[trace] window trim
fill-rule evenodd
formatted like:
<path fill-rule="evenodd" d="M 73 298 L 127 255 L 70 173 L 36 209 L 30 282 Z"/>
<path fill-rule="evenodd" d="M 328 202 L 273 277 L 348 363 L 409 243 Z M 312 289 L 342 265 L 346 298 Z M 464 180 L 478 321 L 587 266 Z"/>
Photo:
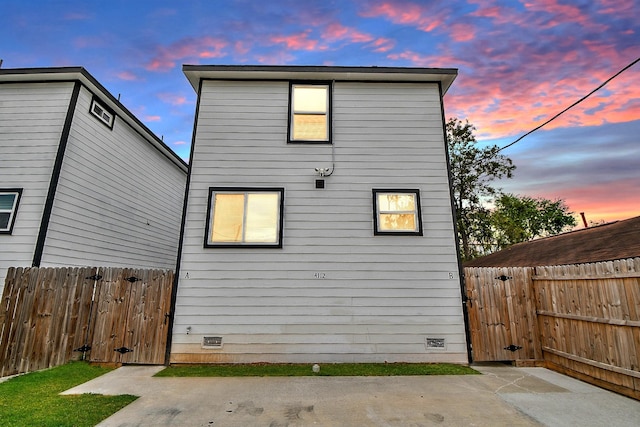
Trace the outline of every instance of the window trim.
<path fill-rule="evenodd" d="M 98 119 L 98 121 L 112 130 L 114 125 L 116 115 L 113 110 L 108 107 L 96 97 L 94 96 L 91 102 L 89 111 L 91 115 Z M 98 107 L 110 115 L 110 119 L 106 120 L 103 116 L 94 110 L 96 106 Z"/>
<path fill-rule="evenodd" d="M 419 189 L 372 189 L 373 199 L 373 209 L 374 231 L 374 235 L 381 235 L 410 236 L 408 235 L 417 236 L 423 236 L 423 228 L 421 210 L 421 202 Z M 402 230 L 398 231 L 380 230 L 379 225 L 379 216 L 381 213 L 378 206 L 378 194 L 384 194 L 388 193 L 399 194 L 413 194 L 415 198 L 415 211 L 417 227 L 416 231 L 410 231 Z"/>
<path fill-rule="evenodd" d="M 13 229 L 17 215 L 19 204 L 22 194 L 23 188 L 0 188 L 0 194 L 14 194 L 16 195 L 12 209 L 9 211 L 10 213 L 8 225 L 8 229 L 0 229 L 0 234 L 12 234 Z M 2 211 L 6 213 L 8 211 Z"/>
<path fill-rule="evenodd" d="M 292 144 L 332 144 L 332 109 L 333 105 L 332 92 L 332 82 L 328 81 L 291 81 L 289 85 L 288 114 L 287 143 Z M 327 88 L 327 109 L 326 113 L 327 121 L 327 140 L 313 140 L 293 139 L 293 120 L 294 116 L 293 103 L 293 94 L 295 86 L 321 86 Z"/>
<path fill-rule="evenodd" d="M 208 198 L 204 240 L 204 248 L 282 248 L 283 232 L 284 196 L 284 188 L 280 187 L 209 187 L 208 191 L 209 193 Z M 218 193 L 234 194 L 243 193 L 247 194 L 252 193 L 277 193 L 279 197 L 277 227 L 276 233 L 277 239 L 276 243 L 268 242 L 263 243 L 257 242 L 246 242 L 228 243 L 230 242 L 216 243 L 210 241 L 210 235 L 212 231 L 213 223 L 213 196 Z"/>

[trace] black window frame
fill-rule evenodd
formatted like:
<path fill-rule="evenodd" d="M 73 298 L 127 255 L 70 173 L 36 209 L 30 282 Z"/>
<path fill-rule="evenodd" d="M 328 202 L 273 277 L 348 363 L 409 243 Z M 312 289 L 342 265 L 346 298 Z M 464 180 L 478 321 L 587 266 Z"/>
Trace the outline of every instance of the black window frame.
<path fill-rule="evenodd" d="M 208 198 L 204 240 L 204 248 L 282 248 L 283 244 L 284 206 L 284 201 L 285 191 L 284 187 L 209 187 L 208 192 Z M 279 208 L 277 224 L 278 228 L 276 235 L 278 241 L 274 243 L 270 242 L 263 243 L 257 242 L 235 242 L 231 243 L 227 242 L 219 243 L 210 242 L 210 237 L 213 227 L 213 208 L 212 204 L 214 195 L 218 193 L 226 193 L 230 194 L 239 193 L 279 193 Z"/>
<path fill-rule="evenodd" d="M 289 88 L 288 111 L 287 143 L 290 144 L 332 144 L 332 135 L 333 131 L 332 127 L 333 103 L 333 83 L 330 81 L 289 81 Z M 295 86 L 321 86 L 327 88 L 327 110 L 326 114 L 327 118 L 327 140 L 311 140 L 293 139 L 293 119 L 294 115 L 293 104 L 293 94 Z"/>
<path fill-rule="evenodd" d="M 374 235 L 391 236 L 423 236 L 423 230 L 420 191 L 419 189 L 408 189 L 404 188 L 400 189 L 396 188 L 388 189 L 380 188 L 372 189 L 373 203 L 373 219 Z M 417 230 L 413 231 L 399 230 L 401 231 L 379 230 L 379 217 L 380 213 L 378 203 L 378 193 L 410 194 L 414 194 L 416 206 L 415 212 L 416 218 Z"/>
<path fill-rule="evenodd" d="M 112 131 L 115 123 L 116 116 L 115 112 L 97 97 L 93 95 L 90 105 L 89 113 L 97 120 Z M 111 119 L 109 123 L 105 121 L 103 116 L 99 116 L 94 110 L 95 105 L 99 106 L 101 109 L 111 115 Z"/>
<path fill-rule="evenodd" d="M 0 194 L 16 194 L 16 199 L 14 199 L 14 205 L 10 214 L 8 226 L 8 229 L 4 230 L 0 230 L 0 234 L 6 234 L 11 235 L 13 230 L 17 216 L 18 211 L 20 202 L 22 196 L 23 188 L 0 188 Z"/>

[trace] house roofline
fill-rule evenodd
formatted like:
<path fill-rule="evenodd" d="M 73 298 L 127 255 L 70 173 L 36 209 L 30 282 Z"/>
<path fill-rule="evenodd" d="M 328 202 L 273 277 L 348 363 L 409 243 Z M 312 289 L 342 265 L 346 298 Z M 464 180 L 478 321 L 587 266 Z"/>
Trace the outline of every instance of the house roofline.
<path fill-rule="evenodd" d="M 255 80 L 290 80 L 294 79 L 309 80 L 364 81 L 395 82 L 442 82 L 443 96 L 455 79 L 458 73 L 457 68 L 429 68 L 407 67 L 382 67 L 372 66 L 368 67 L 350 66 L 284 66 L 262 65 L 183 65 L 183 71 L 194 89 L 196 91 L 201 79 Z"/>
<path fill-rule="evenodd" d="M 17 68 L 8 69 L 0 68 L 0 83 L 41 82 L 66 81 L 79 81 L 92 92 L 102 95 L 101 101 L 105 103 L 133 128 L 184 172 L 186 173 L 188 167 L 185 161 L 172 150 L 132 113 L 83 67 L 72 67 Z"/>

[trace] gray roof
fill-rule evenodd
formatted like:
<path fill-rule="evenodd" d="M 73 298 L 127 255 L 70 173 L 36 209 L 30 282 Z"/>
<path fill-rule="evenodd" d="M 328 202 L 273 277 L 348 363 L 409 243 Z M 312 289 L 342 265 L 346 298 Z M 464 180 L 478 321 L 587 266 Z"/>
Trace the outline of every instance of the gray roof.
<path fill-rule="evenodd" d="M 200 79 L 269 80 L 290 80 L 363 81 L 404 82 L 441 82 L 444 95 L 457 76 L 458 70 L 454 68 L 383 67 L 323 66 L 280 66 L 258 65 L 183 65 L 183 71 L 193 87 L 197 92 Z"/>

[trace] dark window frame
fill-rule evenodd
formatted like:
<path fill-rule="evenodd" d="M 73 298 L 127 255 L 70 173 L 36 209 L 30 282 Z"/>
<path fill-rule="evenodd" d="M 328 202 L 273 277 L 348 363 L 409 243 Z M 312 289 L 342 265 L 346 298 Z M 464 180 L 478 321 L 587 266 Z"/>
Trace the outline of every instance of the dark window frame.
<path fill-rule="evenodd" d="M 10 213 L 8 228 L 5 230 L 0 230 L 0 234 L 12 234 L 13 229 L 16 220 L 20 202 L 22 196 L 23 188 L 0 188 L 0 194 L 16 194 L 16 198 L 14 200 L 14 205 Z"/>
<path fill-rule="evenodd" d="M 374 235 L 392 236 L 423 236 L 423 228 L 421 208 L 420 189 L 397 189 L 399 188 L 385 189 L 378 188 L 372 190 L 373 200 L 373 207 Z M 409 231 L 403 230 L 399 231 L 381 230 L 379 228 L 379 217 L 380 213 L 378 203 L 378 193 L 410 194 L 414 194 L 416 206 L 415 212 L 416 218 L 417 230 L 413 231 Z"/>
<path fill-rule="evenodd" d="M 332 135 L 333 131 L 332 127 L 333 103 L 333 85 L 331 81 L 289 81 L 288 113 L 287 142 L 289 144 L 332 144 Z M 327 88 L 327 110 L 326 114 L 327 118 L 327 140 L 311 140 L 293 139 L 293 119 L 294 115 L 293 106 L 293 94 L 295 86 L 321 86 Z"/>
<path fill-rule="evenodd" d="M 204 245 L 205 248 L 282 248 L 283 242 L 284 208 L 284 187 L 209 187 L 206 220 L 205 226 Z M 210 241 L 210 236 L 213 229 L 213 214 L 212 205 L 214 194 L 225 193 L 231 194 L 238 193 L 279 193 L 278 217 L 277 224 L 278 229 L 276 235 L 278 240 L 274 243 L 269 242 L 265 243 L 253 242 L 215 243 Z"/>
<path fill-rule="evenodd" d="M 114 125 L 116 116 L 115 112 L 97 97 L 93 95 L 90 105 L 89 113 L 96 119 L 105 126 L 111 130 L 113 130 Z M 111 115 L 111 119 L 109 122 L 105 121 L 104 117 L 100 115 L 93 110 L 96 105 L 100 108 L 105 112 Z"/>

